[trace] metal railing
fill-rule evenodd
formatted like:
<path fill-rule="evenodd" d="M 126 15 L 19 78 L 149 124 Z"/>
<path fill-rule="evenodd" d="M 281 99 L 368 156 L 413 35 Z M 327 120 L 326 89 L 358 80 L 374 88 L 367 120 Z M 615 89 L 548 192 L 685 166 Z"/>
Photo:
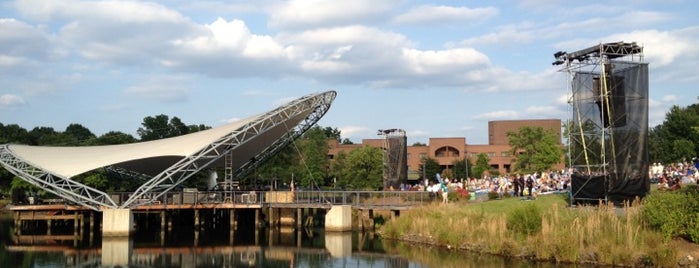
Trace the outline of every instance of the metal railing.
<path fill-rule="evenodd" d="M 217 191 L 195 191 L 191 192 L 169 192 L 161 196 L 156 200 L 148 199 L 149 195 L 135 202 L 140 205 L 191 205 L 216 204 L 261 205 L 303 205 L 303 204 L 320 206 L 343 205 L 351 205 L 357 207 L 408 207 L 424 205 L 435 200 L 434 193 L 423 191 L 297 191 L 293 192 L 287 191 L 233 191 L 229 192 Z M 132 193 L 123 192 L 110 194 L 111 198 L 119 205 L 129 198 Z"/>

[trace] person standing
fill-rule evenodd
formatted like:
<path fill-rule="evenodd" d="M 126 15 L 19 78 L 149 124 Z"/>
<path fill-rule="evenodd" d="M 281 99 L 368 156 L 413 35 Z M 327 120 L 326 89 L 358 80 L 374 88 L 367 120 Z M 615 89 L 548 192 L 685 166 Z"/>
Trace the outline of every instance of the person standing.
<path fill-rule="evenodd" d="M 532 176 L 528 176 L 526 182 L 526 186 L 528 190 L 528 194 L 530 198 L 531 197 L 533 196 L 532 192 L 534 184 L 534 178 L 533 180 Z"/>
<path fill-rule="evenodd" d="M 519 194 L 518 196 L 522 197 L 524 196 L 524 192 L 525 184 L 524 176 L 520 174 L 518 174 L 517 183 L 519 184 L 520 190 Z"/>
<path fill-rule="evenodd" d="M 514 188 L 514 196 L 520 196 L 520 185 L 518 180 L 519 174 L 516 175 L 512 177 L 512 181 Z"/>
<path fill-rule="evenodd" d="M 448 187 L 446 186 L 446 182 L 444 183 L 440 183 L 441 190 L 442 194 L 442 202 L 443 204 L 447 204 L 448 202 Z"/>

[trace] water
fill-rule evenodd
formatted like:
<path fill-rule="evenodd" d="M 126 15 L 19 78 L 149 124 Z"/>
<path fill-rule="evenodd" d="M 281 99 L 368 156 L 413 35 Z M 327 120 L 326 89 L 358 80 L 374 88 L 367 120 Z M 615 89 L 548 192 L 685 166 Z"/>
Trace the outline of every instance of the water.
<path fill-rule="evenodd" d="M 44 236 L 14 236 L 12 219 L 5 218 L 0 220 L 0 267 L 398 267 L 402 268 L 425 267 L 557 267 L 549 263 L 540 264 L 480 254 L 475 254 L 426 246 L 421 246 L 383 240 L 371 233 L 363 232 L 326 233 L 321 229 L 300 229 L 286 228 L 260 229 L 240 227 L 234 231 L 185 232 L 181 230 L 164 235 L 158 231 L 148 230 L 136 233 L 129 239 L 101 239 L 98 234 L 85 234 L 77 240 L 67 235 L 48 239 Z"/>

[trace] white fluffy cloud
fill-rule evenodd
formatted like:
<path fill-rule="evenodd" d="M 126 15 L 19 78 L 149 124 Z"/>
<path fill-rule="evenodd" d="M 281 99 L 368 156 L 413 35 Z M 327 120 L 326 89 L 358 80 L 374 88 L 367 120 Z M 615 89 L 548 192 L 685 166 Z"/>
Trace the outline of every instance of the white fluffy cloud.
<path fill-rule="evenodd" d="M 145 81 L 138 85 L 132 86 L 125 90 L 125 94 L 139 98 L 151 100 L 158 102 L 175 102 L 184 101 L 188 96 L 190 90 L 188 85 L 188 81 L 186 78 L 170 76 L 156 76 L 158 77 L 153 77 Z"/>
<path fill-rule="evenodd" d="M 25 100 L 20 96 L 12 94 L 2 94 L 4 95 L 0 95 L 0 108 L 6 109 L 10 108 L 14 108 L 25 104 Z"/>
<path fill-rule="evenodd" d="M 484 20 L 497 15 L 498 13 L 498 9 L 493 7 L 475 8 L 447 6 L 425 5 L 413 8 L 408 11 L 393 18 L 393 22 L 397 24 L 433 24 L 463 22 Z"/>
<path fill-rule="evenodd" d="M 333 27 L 343 25 L 350 25 L 359 24 L 366 21 L 380 18 L 386 13 L 396 7 L 398 0 L 384 0 L 380 1 L 368 0 L 336 1 L 310 0 L 292 0 L 278 5 L 271 9 L 269 24 L 272 28 L 287 30 L 293 30 L 315 28 L 322 28 Z"/>

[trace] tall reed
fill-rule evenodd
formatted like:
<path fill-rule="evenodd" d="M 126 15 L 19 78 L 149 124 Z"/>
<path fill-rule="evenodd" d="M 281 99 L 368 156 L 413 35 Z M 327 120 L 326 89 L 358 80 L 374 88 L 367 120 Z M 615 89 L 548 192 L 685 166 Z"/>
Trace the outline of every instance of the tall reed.
<path fill-rule="evenodd" d="M 529 202 L 522 202 L 516 199 L 502 200 L 502 204 L 489 205 L 459 204 L 439 205 L 435 204 L 413 209 L 402 214 L 398 219 L 383 226 L 381 232 L 386 238 L 403 239 L 421 243 L 425 243 L 501 255 L 525 257 L 534 259 L 567 263 L 585 263 L 619 265 L 640 265 L 673 266 L 677 263 L 677 250 L 662 239 L 662 235 L 643 226 L 638 205 L 626 206 L 619 208 L 603 204 L 573 208 L 568 207 L 561 197 L 548 196 Z M 525 231 L 512 227 L 517 225 L 517 221 L 532 220 L 526 216 L 538 216 L 537 221 L 538 226 L 533 232 Z M 517 210 L 540 214 L 522 216 Z M 528 209 L 527 206 L 534 206 L 538 209 Z"/>

